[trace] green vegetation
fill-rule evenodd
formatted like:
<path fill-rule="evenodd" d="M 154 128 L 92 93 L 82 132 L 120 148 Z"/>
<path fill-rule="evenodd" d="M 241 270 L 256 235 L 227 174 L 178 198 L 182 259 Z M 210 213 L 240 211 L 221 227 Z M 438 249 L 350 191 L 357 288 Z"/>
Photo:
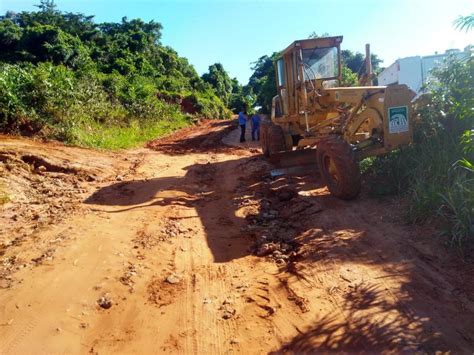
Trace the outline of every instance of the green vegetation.
<path fill-rule="evenodd" d="M 449 58 L 445 65 L 432 71 L 433 79 L 426 87 L 427 94 L 421 97 L 415 104 L 416 121 L 414 143 L 409 147 L 394 152 L 386 156 L 374 159 L 371 167 L 366 169 L 373 180 L 373 193 L 377 195 L 400 194 L 406 200 L 406 216 L 409 222 L 417 222 L 434 219 L 442 223 L 444 229 L 442 233 L 449 236 L 450 243 L 459 247 L 474 242 L 474 97 L 474 57 L 461 60 Z"/>
<path fill-rule="evenodd" d="M 236 78 L 231 79 L 228 74 L 220 63 L 215 63 L 209 67 L 208 73 L 206 73 L 201 77 L 206 83 L 210 84 L 215 93 L 227 107 L 237 114 L 241 110 L 246 111 L 252 111 L 255 101 L 255 97 L 252 90 L 248 85 L 244 86 L 241 85 Z"/>
<path fill-rule="evenodd" d="M 93 16 L 59 12 L 52 0 L 42 0 L 37 12 L 8 13 L 0 17 L 0 121 L 0 131 L 35 134 L 76 144 L 108 148 L 122 148 L 134 145 L 187 124 L 195 117 L 230 118 L 230 105 L 241 88 L 232 81 L 221 66 L 215 65 L 210 67 L 210 73 L 200 77 L 186 59 L 179 56 L 172 48 L 160 44 L 162 26 L 154 21 L 146 22 L 139 19 L 129 20 L 124 17 L 120 23 L 94 23 Z M 223 87 L 220 80 L 213 81 L 215 68 L 226 76 Z"/>
<path fill-rule="evenodd" d="M 474 28 L 474 13 L 469 14 L 471 15 L 463 16 L 459 16 L 454 22 L 455 27 L 459 29 L 460 30 L 464 30 L 469 31 L 469 30 Z"/>
<path fill-rule="evenodd" d="M 271 113 L 272 98 L 277 95 L 276 84 L 275 69 L 274 64 L 280 54 L 276 52 L 269 56 L 266 55 L 261 57 L 255 62 L 254 62 L 252 67 L 253 73 L 249 80 L 248 86 L 250 91 L 255 94 L 255 105 L 260 106 L 263 113 Z"/>
<path fill-rule="evenodd" d="M 99 147 L 107 149 L 122 149 L 135 146 L 145 141 L 148 141 L 167 134 L 173 131 L 184 127 L 189 124 L 189 120 L 185 116 L 179 117 L 179 116 L 169 120 L 160 120 L 148 122 L 144 124 L 138 121 L 134 121 L 124 127 L 115 125 L 105 126 L 95 123 L 92 125 L 86 126 L 76 130 L 73 129 L 75 140 L 73 142 L 84 146 L 95 147 Z"/>

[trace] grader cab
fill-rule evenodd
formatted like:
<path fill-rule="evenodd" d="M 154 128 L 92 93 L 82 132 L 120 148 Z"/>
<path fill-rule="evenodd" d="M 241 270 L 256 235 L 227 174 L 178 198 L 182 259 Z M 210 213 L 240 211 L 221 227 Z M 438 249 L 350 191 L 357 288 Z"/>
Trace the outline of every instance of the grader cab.
<path fill-rule="evenodd" d="M 412 124 L 410 117 L 410 104 L 414 94 L 406 85 L 372 86 L 373 77 L 370 59 L 370 48 L 366 45 L 366 71 L 357 87 L 341 87 L 342 78 L 341 49 L 342 36 L 295 41 L 282 52 L 275 65 L 277 93 L 272 102 L 271 122 L 264 121 L 262 125 L 262 151 L 265 156 L 276 155 L 286 152 L 297 154 L 303 150 L 312 149 L 310 156 L 317 164 L 324 182 L 332 194 L 343 199 L 353 199 L 359 194 L 361 186 L 359 160 L 366 157 L 382 154 L 411 142 L 413 133 Z"/>

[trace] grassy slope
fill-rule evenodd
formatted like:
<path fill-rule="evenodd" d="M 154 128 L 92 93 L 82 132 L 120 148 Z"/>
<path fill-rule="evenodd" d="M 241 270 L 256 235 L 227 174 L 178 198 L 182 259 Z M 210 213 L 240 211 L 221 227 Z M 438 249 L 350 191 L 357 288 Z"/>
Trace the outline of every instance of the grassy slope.
<path fill-rule="evenodd" d="M 134 123 L 126 127 L 114 126 L 105 126 L 97 124 L 86 126 L 78 127 L 74 129 L 74 140 L 72 143 L 82 146 L 104 149 L 123 149 L 136 147 L 145 142 L 170 133 L 175 130 L 185 127 L 192 122 L 183 116 L 170 121 L 160 121 L 149 123 L 145 125 L 141 125 Z"/>

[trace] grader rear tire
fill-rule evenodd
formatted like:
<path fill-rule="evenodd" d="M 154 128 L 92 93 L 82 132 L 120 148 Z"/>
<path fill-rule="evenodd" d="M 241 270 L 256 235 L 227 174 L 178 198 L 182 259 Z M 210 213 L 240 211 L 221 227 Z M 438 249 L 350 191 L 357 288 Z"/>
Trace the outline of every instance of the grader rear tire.
<path fill-rule="evenodd" d="M 348 143 L 344 141 L 341 137 L 334 135 L 322 139 L 317 146 L 317 161 L 324 182 L 333 196 L 347 200 L 354 199 L 360 193 L 361 185 L 361 176 L 358 161 L 353 151 Z"/>
<path fill-rule="evenodd" d="M 278 152 L 287 150 L 286 145 L 285 136 L 282 128 L 281 127 L 270 122 L 263 121 L 261 128 L 261 134 L 260 141 L 261 139 L 262 152 L 265 157 L 268 157 Z"/>

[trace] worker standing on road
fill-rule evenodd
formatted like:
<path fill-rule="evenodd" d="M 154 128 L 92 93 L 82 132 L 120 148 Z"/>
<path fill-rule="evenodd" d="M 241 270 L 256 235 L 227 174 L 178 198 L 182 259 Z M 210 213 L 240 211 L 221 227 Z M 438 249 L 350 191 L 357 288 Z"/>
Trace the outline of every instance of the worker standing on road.
<path fill-rule="evenodd" d="M 240 111 L 238 115 L 238 122 L 241 130 L 240 141 L 241 142 L 245 142 L 245 138 L 246 124 L 247 118 L 244 112 L 245 111 Z"/>
<path fill-rule="evenodd" d="M 252 141 L 254 141 L 256 139 L 258 142 L 260 139 L 260 117 L 256 112 L 251 118 L 252 132 L 251 130 Z"/>

